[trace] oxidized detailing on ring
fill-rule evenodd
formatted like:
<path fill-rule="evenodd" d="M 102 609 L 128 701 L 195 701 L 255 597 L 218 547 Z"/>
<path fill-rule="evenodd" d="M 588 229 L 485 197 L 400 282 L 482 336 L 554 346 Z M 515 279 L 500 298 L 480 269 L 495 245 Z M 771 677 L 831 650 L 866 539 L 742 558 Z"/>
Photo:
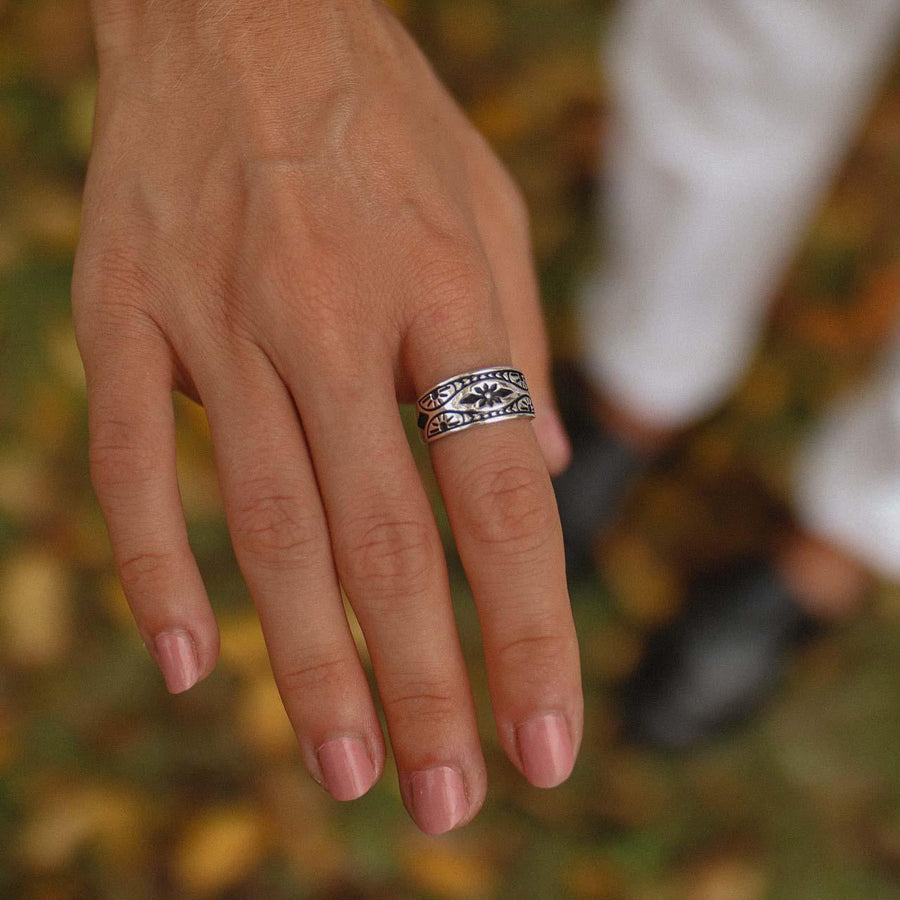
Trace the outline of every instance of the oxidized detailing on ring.
<path fill-rule="evenodd" d="M 484 424 L 511 418 L 535 416 L 533 404 L 523 373 L 519 370 L 507 367 L 493 367 L 459 375 L 441 382 L 419 398 L 416 405 L 418 413 L 417 423 L 424 441 L 429 442 L 476 424 Z"/>

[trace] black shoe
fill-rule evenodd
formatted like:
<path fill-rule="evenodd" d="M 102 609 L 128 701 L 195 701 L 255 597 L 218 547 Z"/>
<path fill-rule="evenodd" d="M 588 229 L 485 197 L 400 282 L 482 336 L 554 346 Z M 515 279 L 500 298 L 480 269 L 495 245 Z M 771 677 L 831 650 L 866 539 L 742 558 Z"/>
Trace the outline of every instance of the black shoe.
<path fill-rule="evenodd" d="M 752 558 L 707 575 L 695 585 L 682 618 L 652 637 L 640 668 L 624 689 L 623 708 L 627 737 L 660 749 L 681 750 L 703 742 L 757 709 L 781 681 L 792 646 L 815 629 L 812 621 L 801 609 L 770 559 Z"/>
<path fill-rule="evenodd" d="M 583 576 L 594 571 L 593 549 L 597 540 L 614 522 L 621 510 L 632 486 L 648 465 L 648 458 L 623 442 L 597 422 L 592 402 L 592 390 L 583 375 L 573 365 L 559 364 L 555 371 L 555 384 L 561 415 L 572 443 L 572 459 L 569 468 L 553 481 L 563 530 L 567 568 L 570 575 Z"/>

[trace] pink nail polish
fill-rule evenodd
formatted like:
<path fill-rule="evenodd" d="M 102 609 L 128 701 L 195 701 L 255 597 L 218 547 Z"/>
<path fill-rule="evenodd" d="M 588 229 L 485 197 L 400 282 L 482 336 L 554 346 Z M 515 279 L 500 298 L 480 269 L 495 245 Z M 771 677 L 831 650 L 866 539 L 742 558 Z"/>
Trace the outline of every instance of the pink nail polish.
<path fill-rule="evenodd" d="M 568 778 L 574 765 L 574 753 L 568 728 L 565 719 L 558 715 L 547 715 L 529 720 L 519 725 L 516 731 L 516 738 L 520 759 L 527 779 L 536 787 L 549 788 L 557 786 Z"/>
<path fill-rule="evenodd" d="M 185 691 L 195 684 L 199 676 L 199 666 L 190 636 L 185 631 L 171 631 L 156 635 L 155 644 L 158 662 L 163 674 L 167 688 L 173 694 Z"/>
<path fill-rule="evenodd" d="M 327 789 L 336 800 L 347 801 L 359 798 L 369 790 L 376 780 L 376 772 L 374 764 L 364 744 L 358 739 L 343 737 L 329 740 L 319 748 L 317 755 Z"/>
<path fill-rule="evenodd" d="M 451 767 L 440 766 L 416 773 L 412 776 L 410 785 L 414 818 L 421 830 L 430 835 L 442 834 L 452 829 L 464 819 L 468 809 L 463 781 L 460 773 Z"/>

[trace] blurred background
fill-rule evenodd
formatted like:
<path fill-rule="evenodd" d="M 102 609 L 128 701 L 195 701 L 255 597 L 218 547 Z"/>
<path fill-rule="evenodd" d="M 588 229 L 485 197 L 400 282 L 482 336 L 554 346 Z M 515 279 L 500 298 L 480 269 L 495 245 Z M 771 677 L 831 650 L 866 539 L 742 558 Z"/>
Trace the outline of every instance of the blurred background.
<path fill-rule="evenodd" d="M 426 839 L 402 810 L 393 771 L 357 804 L 337 805 L 305 775 L 270 675 L 260 632 L 230 551 L 202 409 L 179 398 L 181 484 L 192 540 L 222 627 L 222 654 L 215 674 L 188 694 L 172 698 L 139 639 L 112 570 L 105 531 L 88 481 L 83 377 L 67 309 L 70 271 L 78 233 L 80 188 L 89 151 L 95 76 L 86 0 L 0 0 L 0 896 L 12 898 L 597 898 L 714 900 L 900 898 L 900 591 L 880 585 L 864 617 L 816 639 L 796 657 L 783 690 L 755 722 L 690 755 L 673 759 L 621 744 L 614 690 L 638 663 L 647 632 L 677 613 L 687 576 L 711 562 L 760 545 L 782 517 L 791 452 L 825 402 L 865 373 L 900 308 L 900 68 L 892 75 L 778 296 L 765 345 L 746 381 L 726 408 L 689 434 L 646 478 L 620 526 L 598 553 L 598 576 L 572 597 L 581 636 L 587 703 L 586 740 L 573 779 L 553 792 L 530 789 L 505 760 L 494 737 L 472 604 L 454 562 L 458 616 L 479 708 L 491 783 L 487 803 L 477 822 L 447 839 Z M 596 47 L 615 4 L 596 0 L 408 0 L 393 4 L 524 188 L 533 212 L 534 241 L 555 348 L 573 352 L 570 298 L 598 250 L 590 214 L 596 196 L 595 159 L 602 151 L 606 100 Z"/>

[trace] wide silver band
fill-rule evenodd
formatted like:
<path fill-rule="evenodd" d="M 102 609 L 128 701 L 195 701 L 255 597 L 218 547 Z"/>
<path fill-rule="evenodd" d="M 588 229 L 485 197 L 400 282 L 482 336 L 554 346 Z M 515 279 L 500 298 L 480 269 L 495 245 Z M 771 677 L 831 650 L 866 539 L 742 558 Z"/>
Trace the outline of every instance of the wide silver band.
<path fill-rule="evenodd" d="M 532 418 L 536 415 L 524 375 L 520 370 L 504 366 L 487 368 L 458 375 L 440 382 L 419 398 L 416 405 L 418 414 L 417 423 L 424 441 L 429 442 L 477 424 L 485 424 L 523 417 Z"/>

